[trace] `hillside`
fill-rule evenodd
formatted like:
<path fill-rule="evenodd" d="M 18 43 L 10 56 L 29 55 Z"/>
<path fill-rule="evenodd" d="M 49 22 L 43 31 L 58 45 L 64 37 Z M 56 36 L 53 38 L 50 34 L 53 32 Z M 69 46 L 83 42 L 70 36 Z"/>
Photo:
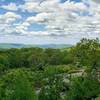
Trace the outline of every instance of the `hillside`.
<path fill-rule="evenodd" d="M 43 44 L 33 45 L 35 44 L 31 45 L 20 44 L 12 43 L 0 43 L 0 48 L 4 49 L 15 48 L 28 48 L 33 47 L 46 48 L 64 48 L 71 47 L 73 45 L 67 44 Z"/>
<path fill-rule="evenodd" d="M 14 47 L 15 49 L 0 49 L 0 100 L 100 100 L 100 43 L 97 39 L 95 40 L 82 39 L 81 41 L 71 48 L 69 48 L 55 49 L 53 48 L 43 49 L 48 47 L 48 45 L 43 45 L 41 46 L 45 48 L 24 48 L 17 49 L 19 47 L 26 47 L 26 45 L 18 44 L 6 44 L 6 47 Z M 56 47 L 56 45 L 49 45 L 49 47 Z M 4 46 L 2 43 L 2 47 L 4 48 Z M 60 47 L 64 46 L 62 45 L 63 46 L 58 46 Z"/>

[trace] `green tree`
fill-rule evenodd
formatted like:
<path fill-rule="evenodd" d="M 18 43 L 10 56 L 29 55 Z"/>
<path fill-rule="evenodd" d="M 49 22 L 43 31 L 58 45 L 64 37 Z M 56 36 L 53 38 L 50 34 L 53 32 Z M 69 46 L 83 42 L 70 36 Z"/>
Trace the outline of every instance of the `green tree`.
<path fill-rule="evenodd" d="M 4 72 L 6 70 L 9 68 L 9 64 L 8 57 L 5 55 L 0 55 L 0 73 Z"/>
<path fill-rule="evenodd" d="M 58 65 L 62 63 L 62 54 L 60 50 L 58 49 L 53 49 L 49 48 L 45 50 L 46 58 L 46 63 L 50 65 Z"/>
<path fill-rule="evenodd" d="M 28 75 L 25 75 L 27 74 L 23 71 L 25 70 L 18 69 L 14 69 L 16 70 L 12 70 L 7 73 L 1 77 L 0 78 L 0 100 L 37 100 L 38 98 L 35 92 L 34 88 L 31 83 L 30 81 L 29 83 Z"/>
<path fill-rule="evenodd" d="M 45 55 L 43 51 L 42 50 L 40 51 L 36 50 L 38 51 L 34 50 L 30 56 L 29 55 L 28 61 L 30 66 L 32 67 L 36 70 L 43 70 L 43 68 L 45 65 Z"/>
<path fill-rule="evenodd" d="M 14 88 L 13 92 L 12 93 L 9 97 L 9 100 L 37 100 L 37 97 L 34 90 L 33 90 L 31 85 L 30 84 L 28 80 L 24 74 L 20 73 L 17 77 L 15 81 Z"/>
<path fill-rule="evenodd" d="M 100 82 L 97 80 L 92 79 L 88 77 L 79 77 L 77 78 L 76 78 L 72 81 L 69 92 L 68 92 L 66 97 L 65 100 L 94 100 L 100 92 Z"/>
<path fill-rule="evenodd" d="M 67 85 L 65 85 L 63 80 L 63 76 L 61 76 L 57 75 L 59 76 L 53 75 L 49 76 L 47 76 L 49 77 L 45 80 L 44 85 L 43 85 L 39 94 L 39 100 L 62 100 L 62 97 L 61 92 L 63 95 L 63 91 L 64 93 L 67 89 Z"/>
<path fill-rule="evenodd" d="M 93 39 L 91 40 L 87 39 L 83 39 L 78 43 L 77 44 L 74 48 L 73 48 L 71 52 L 72 52 L 75 60 L 74 60 L 76 64 L 77 62 L 78 66 L 82 66 L 80 65 L 84 66 L 88 66 L 94 69 L 95 69 L 100 66 L 100 44 L 98 39 Z"/>
<path fill-rule="evenodd" d="M 62 60 L 61 58 L 62 64 L 73 64 L 74 60 L 72 53 L 69 51 L 71 50 L 67 51 L 69 50 L 66 50 L 62 51 L 62 55 L 61 53 L 62 57 Z"/>
<path fill-rule="evenodd" d="M 100 95 L 98 95 L 98 97 L 94 100 L 100 100 Z"/>

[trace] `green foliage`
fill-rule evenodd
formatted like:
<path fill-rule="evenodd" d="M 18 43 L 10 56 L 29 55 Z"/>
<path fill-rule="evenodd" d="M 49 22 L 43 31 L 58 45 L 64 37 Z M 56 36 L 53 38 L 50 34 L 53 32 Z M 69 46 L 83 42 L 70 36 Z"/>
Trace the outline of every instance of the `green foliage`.
<path fill-rule="evenodd" d="M 62 73 L 68 73 L 74 70 L 77 70 L 77 68 L 71 65 L 55 65 L 57 66 L 53 65 L 52 66 L 48 65 L 50 66 L 46 66 L 44 70 L 44 74 L 48 75 L 48 76 L 50 75 L 54 75 Z"/>
<path fill-rule="evenodd" d="M 37 99 L 36 95 L 31 86 L 29 82 L 26 77 L 22 74 L 16 77 L 18 78 L 15 80 L 14 89 L 14 91 L 12 93 L 9 98 L 11 100 L 37 100 Z"/>
<path fill-rule="evenodd" d="M 0 64 L 0 74 L 2 74 L 6 68 L 7 67 L 2 64 Z"/>
<path fill-rule="evenodd" d="M 99 100 L 100 98 L 100 44 L 98 39 L 88 40 L 90 39 L 82 39 L 77 45 L 67 49 L 55 49 L 47 48 L 49 49 L 33 48 L 12 49 L 3 50 L 0 50 L 0 100 L 65 100 L 94 100 L 92 99 Z"/>
<path fill-rule="evenodd" d="M 50 65 L 58 65 L 62 63 L 62 52 L 58 49 L 49 49 L 51 48 L 45 50 L 46 58 L 46 62 Z"/>
<path fill-rule="evenodd" d="M 98 95 L 98 97 L 94 100 L 100 100 L 100 95 Z"/>
<path fill-rule="evenodd" d="M 65 88 L 66 90 L 66 87 L 64 85 L 63 78 L 59 76 L 53 75 L 51 76 L 46 79 L 44 84 L 45 84 L 41 89 L 40 93 L 39 94 L 39 100 L 61 100 L 62 99 L 61 94 L 61 92 L 63 92 Z"/>
<path fill-rule="evenodd" d="M 35 67 L 35 69 L 40 70 L 42 70 L 45 64 L 45 55 L 43 51 L 44 50 L 39 49 L 38 50 L 34 50 L 30 56 L 29 55 L 28 61 L 30 66 Z"/>
<path fill-rule="evenodd" d="M 9 63 L 7 55 L 0 55 L 0 69 L 3 70 L 7 69 L 9 67 Z M 5 68 L 5 66 L 6 66 L 6 67 Z"/>
<path fill-rule="evenodd" d="M 70 52 L 69 50 L 52 49 L 48 48 L 49 49 L 32 48 L 24 48 L 20 49 L 12 49 L 4 50 L 0 51 L 0 64 L 2 64 L 8 68 L 18 68 L 23 67 L 30 68 L 30 67 L 34 69 L 35 70 L 43 70 L 45 66 L 52 65 L 57 65 L 72 64 L 73 62 L 73 57 Z"/>
<path fill-rule="evenodd" d="M 64 50 L 61 55 L 62 55 L 62 64 L 73 64 L 74 60 L 74 58 L 72 54 L 71 54 L 69 50 Z"/>
<path fill-rule="evenodd" d="M 69 92 L 66 97 L 66 100 L 91 100 L 95 98 L 96 98 L 96 97 L 100 92 L 100 82 L 97 80 L 92 79 L 89 77 L 80 77 L 76 78 L 72 81 L 71 86 Z"/>
<path fill-rule="evenodd" d="M 34 89 L 31 85 L 27 78 L 27 77 L 23 71 L 19 70 L 15 71 L 13 71 L 9 73 L 3 77 L 2 78 L 2 85 L 1 83 L 0 88 L 1 92 L 0 90 L 1 94 L 0 92 L 1 95 L 0 96 L 2 99 L 0 99 L 0 100 L 4 99 L 5 100 L 37 100 L 37 97 L 35 93 Z"/>
<path fill-rule="evenodd" d="M 90 66 L 94 68 L 95 68 L 100 66 L 100 44 L 97 38 L 96 40 L 94 39 L 95 40 L 83 39 L 76 45 L 77 46 L 73 48 L 72 51 L 73 54 L 75 59 L 75 62 L 77 62 L 78 66 L 82 66 L 80 65 L 86 66 Z"/>

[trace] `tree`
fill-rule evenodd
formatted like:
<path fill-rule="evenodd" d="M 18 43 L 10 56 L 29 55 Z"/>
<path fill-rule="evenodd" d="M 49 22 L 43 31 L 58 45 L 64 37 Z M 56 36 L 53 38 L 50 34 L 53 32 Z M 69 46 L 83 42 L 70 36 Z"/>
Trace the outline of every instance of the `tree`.
<path fill-rule="evenodd" d="M 62 61 L 62 54 L 60 50 L 58 49 L 53 49 L 49 48 L 45 50 L 46 58 L 46 63 L 50 65 L 58 65 L 62 63 L 61 59 Z"/>
<path fill-rule="evenodd" d="M 5 55 L 0 55 L 0 73 L 4 72 L 5 70 L 9 68 L 9 64 L 8 57 Z"/>
<path fill-rule="evenodd" d="M 14 70 L 8 71 L 10 72 L 4 75 L 2 76 L 4 77 L 0 78 L 0 100 L 37 100 L 38 98 L 35 92 L 34 88 L 31 83 L 31 81 L 30 83 L 24 71 L 20 69 L 18 69 Z"/>
<path fill-rule="evenodd" d="M 56 76 L 58 75 L 50 75 L 52 76 L 47 76 L 49 77 L 45 80 L 44 85 L 43 85 L 39 94 L 39 100 L 62 100 L 62 96 L 63 94 L 67 89 L 67 84 L 66 86 L 63 80 L 63 76 L 58 76 L 60 75 Z"/>
<path fill-rule="evenodd" d="M 93 39 L 91 40 L 87 39 L 83 39 L 72 49 L 71 53 L 72 52 L 75 59 L 74 58 L 75 64 L 76 62 L 79 66 L 83 65 L 81 66 L 88 66 L 94 69 L 95 69 L 100 66 L 100 44 L 98 39 Z"/>
<path fill-rule="evenodd" d="M 73 64 L 74 61 L 72 53 L 69 51 L 71 50 L 67 51 L 69 50 L 66 50 L 62 51 L 62 52 L 61 56 L 62 54 L 62 58 L 60 62 L 62 61 L 62 64 Z"/>
<path fill-rule="evenodd" d="M 100 95 L 98 95 L 98 97 L 94 100 L 100 100 Z"/>
<path fill-rule="evenodd" d="M 65 100 L 94 100 L 100 92 L 100 82 L 97 80 L 92 79 L 89 77 L 80 77 L 76 78 L 72 81 L 69 92 L 67 94 Z"/>
<path fill-rule="evenodd" d="M 28 59 L 29 65 L 35 69 L 36 70 L 43 70 L 43 68 L 45 65 L 45 56 L 44 52 L 40 49 L 38 52 L 38 50 L 34 50 L 31 54 Z"/>
<path fill-rule="evenodd" d="M 15 81 L 14 88 L 13 92 L 12 93 L 9 97 L 9 100 L 37 100 L 37 97 L 34 90 L 32 88 L 28 80 L 24 74 L 22 73 L 20 73 L 17 77 Z"/>

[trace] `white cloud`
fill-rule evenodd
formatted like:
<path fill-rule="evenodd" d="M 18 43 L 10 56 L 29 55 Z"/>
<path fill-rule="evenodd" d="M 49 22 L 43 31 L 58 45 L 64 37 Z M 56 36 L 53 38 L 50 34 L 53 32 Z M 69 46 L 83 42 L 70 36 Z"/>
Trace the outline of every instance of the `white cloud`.
<path fill-rule="evenodd" d="M 7 9 L 5 10 L 17 11 L 18 10 L 18 6 L 14 3 L 11 3 L 7 5 L 2 5 L 0 8 Z"/>
<path fill-rule="evenodd" d="M 66 10 L 79 11 L 81 12 L 86 11 L 87 11 L 87 7 L 84 3 L 80 2 L 77 3 L 73 2 L 67 1 L 64 3 L 59 5 L 61 5 L 61 9 L 62 7 L 65 11 Z"/>
<path fill-rule="evenodd" d="M 41 13 L 37 14 L 36 16 L 34 16 L 27 18 L 26 22 L 30 23 L 30 24 L 35 22 L 40 23 L 44 23 L 48 21 L 50 18 L 51 20 L 52 14 L 50 13 Z"/>
<path fill-rule="evenodd" d="M 13 22 L 17 19 L 21 19 L 21 16 L 16 14 L 12 12 L 8 12 L 2 15 L 0 15 L 0 23 L 8 23 L 8 24 Z"/>
<path fill-rule="evenodd" d="M 97 36 L 97 34 L 100 34 L 100 4 L 98 4 L 98 0 L 95 0 L 95 3 L 94 0 L 83 0 L 83 2 L 74 2 L 69 0 L 63 3 L 60 3 L 60 0 L 25 0 L 25 3 L 21 5 L 20 5 L 16 8 L 20 8 L 20 9 L 25 12 L 27 11 L 32 14 L 32 13 L 36 12 L 38 13 L 34 16 L 30 16 L 26 18 L 23 22 L 19 23 L 20 24 L 16 26 L 14 30 L 13 29 L 11 30 L 16 32 L 14 33 L 19 33 L 25 35 L 42 35 L 48 36 L 46 35 L 53 36 L 71 36 L 75 36 L 75 35 L 79 37 L 79 38 L 84 37 L 90 37 Z M 17 15 L 11 12 L 9 12 L 3 15 L 0 15 L 0 21 L 3 23 L 11 23 L 18 19 L 22 17 L 19 15 Z M 39 30 L 38 32 L 30 31 L 29 28 L 33 23 L 44 25 L 45 25 L 46 30 L 44 31 Z M 4 25 L 6 26 L 4 27 L 8 27 L 8 30 L 10 34 L 10 29 L 9 26 Z M 10 4 L 10 6 L 14 6 L 14 4 Z M 8 6 L 7 8 L 9 8 Z"/>
<path fill-rule="evenodd" d="M 82 36 L 87 36 L 88 33 L 88 37 L 90 33 L 94 33 L 94 34 L 99 32 L 99 25 L 96 25 L 98 24 L 94 22 L 100 22 L 99 19 L 100 18 L 99 11 L 97 8 L 99 8 L 100 6 L 98 6 L 93 2 L 88 2 L 90 3 L 90 7 L 89 7 L 84 3 L 86 2 L 80 2 L 76 3 L 69 0 L 63 3 L 60 3 L 59 0 L 42 0 L 42 2 L 35 0 L 26 0 L 25 4 L 20 7 L 23 11 L 27 11 L 26 10 L 32 13 L 33 12 L 37 12 L 39 13 L 35 16 L 31 16 L 26 19 L 23 23 L 18 26 L 17 25 L 17 30 L 21 30 L 22 34 L 23 33 L 26 31 L 28 31 L 28 27 L 33 23 L 41 24 L 46 26 L 47 32 L 40 33 L 32 31 L 33 32 L 27 32 L 24 34 L 39 35 L 45 33 L 47 33 L 43 35 L 59 36 L 72 35 L 77 35 L 79 32 L 81 35 Z M 91 13 L 91 16 L 85 15 L 83 14 L 88 12 L 90 15 Z M 92 23 L 93 22 L 95 23 Z"/>
<path fill-rule="evenodd" d="M 38 11 L 39 8 L 40 10 L 39 3 L 35 2 L 27 2 L 23 5 L 20 5 L 19 7 L 24 13 L 26 11 L 31 12 Z"/>
<path fill-rule="evenodd" d="M 97 3 L 100 3 L 100 0 L 91 0 Z"/>
<path fill-rule="evenodd" d="M 22 11 L 35 12 L 45 12 L 48 11 L 46 12 L 51 11 L 55 11 L 59 9 L 57 9 L 59 5 L 58 5 L 60 0 L 25 0 L 25 4 L 19 6 L 20 9 L 22 9 Z"/>
<path fill-rule="evenodd" d="M 23 33 L 24 35 L 31 36 L 31 35 L 38 36 L 47 36 L 51 34 L 46 31 L 37 31 L 39 32 L 34 31 L 30 31 L 29 34 L 25 33 Z"/>
<path fill-rule="evenodd" d="M 15 26 L 14 28 L 13 24 L 17 19 L 21 19 L 21 16 L 15 13 L 11 12 L 7 12 L 7 13 L 0 15 L 0 34 L 13 34 L 11 33 L 15 32 Z"/>

